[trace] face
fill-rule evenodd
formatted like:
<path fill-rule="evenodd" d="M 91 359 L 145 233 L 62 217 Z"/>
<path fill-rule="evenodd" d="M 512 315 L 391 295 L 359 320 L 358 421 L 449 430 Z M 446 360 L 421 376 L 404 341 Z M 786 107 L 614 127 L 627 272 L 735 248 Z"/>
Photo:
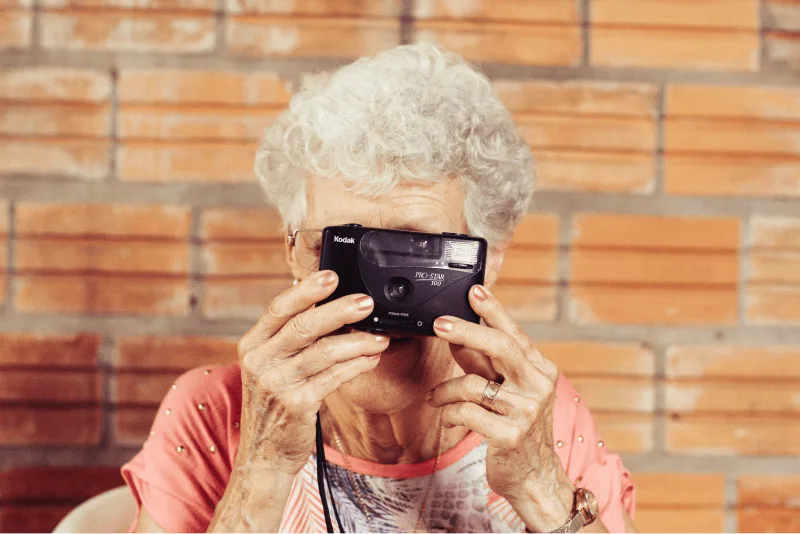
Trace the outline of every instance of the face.
<path fill-rule="evenodd" d="M 457 179 L 446 179 L 434 184 L 399 185 L 380 197 L 365 197 L 345 189 L 338 180 L 312 178 L 307 181 L 307 214 L 301 228 L 321 229 L 327 226 L 354 223 L 369 227 L 439 233 L 444 232 L 467 233 L 463 210 L 464 188 Z M 452 375 L 455 365 L 447 344 L 435 337 L 420 336 L 393 339 L 375 370 L 348 383 L 339 390 L 349 401 L 367 411 L 382 413 L 401 411 L 421 398 L 430 389 Z M 502 259 L 502 249 L 493 246 L 489 252 L 486 276 L 487 286 L 497 277 Z M 302 278 L 310 273 L 298 259 L 298 251 L 287 247 L 287 257 L 295 277 Z"/>

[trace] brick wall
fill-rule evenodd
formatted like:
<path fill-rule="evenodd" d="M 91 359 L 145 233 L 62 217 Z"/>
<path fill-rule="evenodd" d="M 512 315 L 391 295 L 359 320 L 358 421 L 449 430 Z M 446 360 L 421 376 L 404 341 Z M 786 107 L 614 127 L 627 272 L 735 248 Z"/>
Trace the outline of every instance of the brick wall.
<path fill-rule="evenodd" d="M 0 530 L 49 529 L 73 503 L 114 483 L 102 469 L 125 462 L 145 439 L 156 405 L 175 377 L 189 367 L 235 359 L 235 341 L 288 281 L 275 214 L 265 207 L 250 168 L 259 133 L 286 102 L 303 74 L 406 41 L 436 42 L 483 64 L 537 154 L 540 184 L 535 206 L 513 246 L 497 291 L 547 353 L 568 374 L 593 409 L 608 445 L 623 453 L 639 485 L 638 527 L 650 531 L 800 530 L 800 164 L 800 2 L 793 0 L 496 0 L 323 1 L 211 0 L 0 0 L 0 471 Z M 25 466 L 65 466 L 19 472 Z M 75 494 L 64 489 L 65 480 L 74 481 Z"/>

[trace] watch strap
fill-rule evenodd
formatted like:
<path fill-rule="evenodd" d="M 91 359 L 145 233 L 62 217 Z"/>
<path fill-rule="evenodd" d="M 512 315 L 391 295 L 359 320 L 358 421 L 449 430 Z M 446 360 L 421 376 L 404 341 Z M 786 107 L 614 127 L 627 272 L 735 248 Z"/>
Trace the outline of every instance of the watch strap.
<path fill-rule="evenodd" d="M 585 521 L 581 512 L 575 510 L 571 516 L 563 526 L 551 532 L 558 533 L 573 534 L 578 532 L 585 524 Z"/>

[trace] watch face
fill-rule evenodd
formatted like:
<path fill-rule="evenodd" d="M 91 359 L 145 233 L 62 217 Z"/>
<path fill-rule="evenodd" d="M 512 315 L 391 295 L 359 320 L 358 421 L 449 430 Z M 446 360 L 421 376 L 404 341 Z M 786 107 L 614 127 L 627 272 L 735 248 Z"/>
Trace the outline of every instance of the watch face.
<path fill-rule="evenodd" d="M 599 512 L 599 507 L 596 499 L 592 492 L 586 489 L 582 488 L 579 491 L 583 499 L 582 505 L 583 511 L 592 518 L 596 518 Z"/>

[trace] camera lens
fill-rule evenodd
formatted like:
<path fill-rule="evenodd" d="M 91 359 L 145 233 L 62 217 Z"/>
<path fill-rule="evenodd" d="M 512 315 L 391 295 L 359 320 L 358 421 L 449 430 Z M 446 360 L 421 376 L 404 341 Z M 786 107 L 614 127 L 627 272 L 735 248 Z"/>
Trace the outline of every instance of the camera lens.
<path fill-rule="evenodd" d="M 387 281 L 385 288 L 385 294 L 387 298 L 395 302 L 402 302 L 406 300 L 410 294 L 412 289 L 411 283 L 408 279 L 401 277 L 394 277 Z"/>

